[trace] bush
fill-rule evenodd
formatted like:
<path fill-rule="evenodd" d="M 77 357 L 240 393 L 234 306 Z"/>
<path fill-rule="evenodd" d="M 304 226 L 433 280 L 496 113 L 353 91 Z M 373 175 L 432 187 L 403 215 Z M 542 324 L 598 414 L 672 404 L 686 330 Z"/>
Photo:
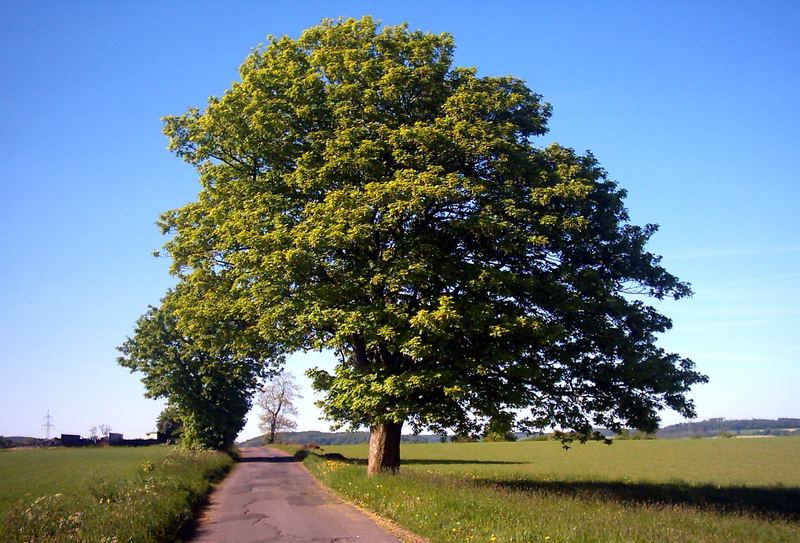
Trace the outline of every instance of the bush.
<path fill-rule="evenodd" d="M 495 432 L 490 432 L 483 437 L 481 441 L 488 442 L 508 442 L 517 441 L 517 436 L 512 432 L 503 433 Z"/>
<path fill-rule="evenodd" d="M 537 435 L 534 435 L 524 438 L 523 441 L 548 441 L 552 439 L 552 436 L 549 434 L 541 434 Z"/>
<path fill-rule="evenodd" d="M 654 433 L 649 433 L 637 430 L 635 431 L 626 430 L 622 430 L 620 433 L 614 436 L 614 440 L 648 440 L 657 439 L 657 435 Z"/>

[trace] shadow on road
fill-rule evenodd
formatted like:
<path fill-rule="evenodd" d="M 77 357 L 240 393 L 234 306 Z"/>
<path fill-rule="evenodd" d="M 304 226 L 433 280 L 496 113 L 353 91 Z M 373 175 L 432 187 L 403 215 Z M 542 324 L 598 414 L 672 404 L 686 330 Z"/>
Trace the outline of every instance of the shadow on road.
<path fill-rule="evenodd" d="M 302 458 L 295 456 L 278 456 L 274 457 L 244 457 L 239 460 L 239 462 L 244 463 L 278 463 L 297 462 L 301 462 Z"/>
<path fill-rule="evenodd" d="M 720 487 L 712 485 L 693 485 L 685 483 L 625 483 L 621 482 L 504 480 L 478 479 L 474 484 L 512 491 L 562 495 L 579 499 L 609 501 L 660 506 L 683 506 L 725 514 L 751 514 L 800 522 L 800 488 L 774 487 Z"/>

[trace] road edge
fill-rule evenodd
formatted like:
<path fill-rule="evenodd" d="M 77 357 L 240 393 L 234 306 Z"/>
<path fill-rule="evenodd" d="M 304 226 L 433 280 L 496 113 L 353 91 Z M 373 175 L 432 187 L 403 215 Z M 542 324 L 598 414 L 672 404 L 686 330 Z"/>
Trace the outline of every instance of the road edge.
<path fill-rule="evenodd" d="M 430 543 L 430 541 L 403 527 L 396 522 L 380 515 L 375 512 L 347 499 L 326 485 L 309 470 L 301 460 L 300 465 L 309 474 L 319 487 L 340 501 L 355 508 L 367 516 L 380 527 L 392 535 L 400 539 L 402 543 Z M 272 448 L 266 445 L 265 448 Z"/>

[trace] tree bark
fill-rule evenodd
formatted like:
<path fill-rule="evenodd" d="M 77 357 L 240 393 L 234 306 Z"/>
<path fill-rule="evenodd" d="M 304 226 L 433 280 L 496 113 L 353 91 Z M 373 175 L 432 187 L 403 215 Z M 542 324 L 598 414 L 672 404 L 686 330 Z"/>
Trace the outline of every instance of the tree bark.
<path fill-rule="evenodd" d="M 372 426 L 370 430 L 369 455 L 367 473 L 371 476 L 380 473 L 395 473 L 399 470 L 400 464 L 400 447 L 402 427 L 403 423 L 384 422 Z"/>
<path fill-rule="evenodd" d="M 366 344 L 362 336 L 355 335 L 351 338 L 353 350 L 353 358 L 355 367 L 361 370 L 367 370 L 370 366 L 370 365 L 366 349 Z"/>

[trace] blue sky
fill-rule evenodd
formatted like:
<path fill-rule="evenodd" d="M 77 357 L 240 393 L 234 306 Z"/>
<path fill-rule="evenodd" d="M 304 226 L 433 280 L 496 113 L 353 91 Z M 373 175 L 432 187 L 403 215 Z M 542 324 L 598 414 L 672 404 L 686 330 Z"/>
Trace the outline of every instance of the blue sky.
<path fill-rule="evenodd" d="M 140 381 L 115 363 L 116 348 L 132 330 L 134 320 L 172 284 L 167 261 L 150 256 L 164 241 L 153 224 L 160 212 L 193 200 L 198 190 L 195 173 L 167 151 L 159 118 L 201 105 L 230 86 L 245 55 L 269 34 L 294 36 L 326 17 L 373 15 L 388 25 L 407 21 L 413 29 L 453 33 L 457 45 L 456 64 L 476 66 L 483 75 L 517 75 L 554 105 L 551 130 L 539 143 L 557 142 L 581 150 L 589 149 L 629 193 L 627 202 L 633 222 L 661 225 L 651 244 L 669 270 L 694 285 L 693 299 L 658 304 L 676 325 L 661 344 L 693 359 L 712 381 L 693 390 L 700 418 L 800 417 L 796 396 L 800 375 L 800 287 L 798 152 L 800 145 L 800 4 L 793 2 L 510 2 L 494 5 L 484 2 L 299 2 L 163 3 L 30 2 L 0 2 L 0 252 L 5 260 L 0 269 L 0 435 L 41 435 L 42 418 L 50 408 L 58 433 L 86 433 L 90 426 L 105 423 L 130 436 L 152 430 L 162 402 L 144 399 Z M 300 429 L 324 429 L 307 389 L 299 421 Z M 298 376 L 310 365 L 331 365 L 331 357 L 319 353 L 295 356 L 288 367 Z M 252 419 L 242 434 L 247 437 L 259 433 Z M 664 423 L 679 422 L 677 414 L 663 413 Z"/>

